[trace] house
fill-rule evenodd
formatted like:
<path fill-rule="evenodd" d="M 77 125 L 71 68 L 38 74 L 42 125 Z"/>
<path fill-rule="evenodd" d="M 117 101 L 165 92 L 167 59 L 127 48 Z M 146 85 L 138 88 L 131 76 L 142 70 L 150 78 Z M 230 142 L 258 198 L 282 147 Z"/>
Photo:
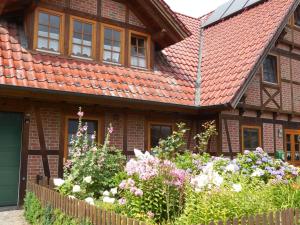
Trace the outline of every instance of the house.
<path fill-rule="evenodd" d="M 207 151 L 215 155 L 235 156 L 239 152 L 261 146 L 272 155 L 278 150 L 284 150 L 287 161 L 299 166 L 300 158 L 300 15 L 299 0 L 231 0 L 213 12 L 200 18 L 194 18 L 173 12 L 163 0 L 84 0 L 3 0 L 0 4 L 0 181 L 0 207 L 21 204 L 27 180 L 35 179 L 37 174 L 50 177 L 62 176 L 63 161 L 68 157 L 69 140 L 76 131 L 76 116 L 79 106 L 83 107 L 85 121 L 89 127 L 89 134 L 97 133 L 97 142 L 103 142 L 107 126 L 111 123 L 114 129 L 110 142 L 130 156 L 135 148 L 146 150 L 156 145 L 159 139 L 170 135 L 177 122 L 185 122 L 189 130 L 186 135 L 186 148 L 193 149 L 195 145 L 193 136 L 199 132 L 204 121 L 215 120 L 219 135 L 212 138 Z"/>

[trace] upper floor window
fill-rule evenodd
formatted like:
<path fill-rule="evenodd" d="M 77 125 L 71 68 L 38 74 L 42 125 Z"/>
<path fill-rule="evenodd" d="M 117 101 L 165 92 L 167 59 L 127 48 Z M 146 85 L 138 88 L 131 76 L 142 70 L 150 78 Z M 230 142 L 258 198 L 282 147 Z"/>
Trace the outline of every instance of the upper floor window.
<path fill-rule="evenodd" d="M 103 36 L 103 57 L 103 61 L 106 62 L 119 64 L 123 63 L 123 45 L 124 43 L 123 30 L 115 27 L 104 25 L 102 30 Z"/>
<path fill-rule="evenodd" d="M 94 22 L 91 22 L 75 18 L 72 18 L 71 23 L 71 33 L 72 37 L 71 42 L 71 55 L 74 56 L 86 58 L 93 58 L 94 56 L 94 46 L 93 46 L 95 42 L 94 39 Z"/>
<path fill-rule="evenodd" d="M 159 145 L 159 141 L 162 139 L 164 139 L 171 135 L 173 131 L 173 125 L 171 124 L 167 124 L 151 123 L 149 128 L 150 130 L 150 144 L 149 149 L 153 148 Z"/>
<path fill-rule="evenodd" d="M 258 126 L 243 126 L 242 129 L 242 138 L 243 150 L 255 150 L 256 148 L 261 146 L 261 128 Z"/>
<path fill-rule="evenodd" d="M 272 55 L 268 55 L 263 64 L 263 81 L 276 84 L 278 83 L 277 66 L 277 57 Z"/>
<path fill-rule="evenodd" d="M 294 22 L 296 26 L 300 26 L 300 7 L 297 7 L 297 8 L 294 15 Z"/>
<path fill-rule="evenodd" d="M 133 33 L 130 38 L 131 38 L 130 42 L 131 40 L 130 47 L 131 45 L 130 54 L 130 64 L 132 67 L 147 68 L 148 66 L 148 58 L 147 54 L 149 50 L 148 47 L 148 42 L 147 37 L 137 35 Z"/>
<path fill-rule="evenodd" d="M 54 52 L 60 52 L 61 50 L 62 38 L 61 32 L 62 34 L 62 25 L 63 15 L 58 14 L 50 12 L 51 11 L 39 11 L 38 9 L 37 14 L 36 27 L 37 31 L 36 35 L 35 48 L 42 50 Z"/>

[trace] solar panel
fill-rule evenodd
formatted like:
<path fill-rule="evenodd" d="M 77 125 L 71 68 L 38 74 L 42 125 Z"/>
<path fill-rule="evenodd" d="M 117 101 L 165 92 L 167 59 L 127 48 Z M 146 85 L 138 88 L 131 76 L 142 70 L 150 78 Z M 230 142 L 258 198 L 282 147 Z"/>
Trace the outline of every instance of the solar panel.
<path fill-rule="evenodd" d="M 226 18 L 235 14 L 257 3 L 264 1 L 265 0 L 230 0 L 216 9 L 204 24 L 203 27 L 205 27 L 215 23 Z"/>
<path fill-rule="evenodd" d="M 231 0 L 223 4 L 214 11 L 213 13 L 208 19 L 205 23 L 204 26 L 206 26 L 215 22 L 216 22 L 221 19 L 223 15 L 230 6 L 234 0 Z"/>
<path fill-rule="evenodd" d="M 221 17 L 224 18 L 228 16 L 233 14 L 234 13 L 239 11 L 243 9 L 246 4 L 249 0 L 235 0 L 231 5 L 224 15 Z"/>

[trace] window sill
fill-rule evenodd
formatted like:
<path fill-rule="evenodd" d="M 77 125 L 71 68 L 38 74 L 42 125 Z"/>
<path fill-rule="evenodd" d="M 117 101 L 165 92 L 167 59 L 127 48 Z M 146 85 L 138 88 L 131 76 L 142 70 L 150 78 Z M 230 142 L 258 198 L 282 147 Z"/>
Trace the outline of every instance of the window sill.
<path fill-rule="evenodd" d="M 144 67 L 130 66 L 131 68 L 141 70 L 148 71 L 149 69 Z"/>
<path fill-rule="evenodd" d="M 57 55 L 61 55 L 61 53 L 60 52 L 50 51 L 50 50 L 36 49 L 36 51 L 44 53 L 47 53 Z"/>
<path fill-rule="evenodd" d="M 116 63 L 107 61 L 103 61 L 103 63 L 109 65 L 122 66 L 122 64 L 120 63 Z"/>
<path fill-rule="evenodd" d="M 70 56 L 77 59 L 79 59 L 91 61 L 93 61 L 93 59 L 92 58 L 84 57 L 73 55 Z"/>
<path fill-rule="evenodd" d="M 263 85 L 265 85 L 271 87 L 277 87 L 278 88 L 279 87 L 279 83 L 274 83 L 266 81 L 262 81 Z"/>

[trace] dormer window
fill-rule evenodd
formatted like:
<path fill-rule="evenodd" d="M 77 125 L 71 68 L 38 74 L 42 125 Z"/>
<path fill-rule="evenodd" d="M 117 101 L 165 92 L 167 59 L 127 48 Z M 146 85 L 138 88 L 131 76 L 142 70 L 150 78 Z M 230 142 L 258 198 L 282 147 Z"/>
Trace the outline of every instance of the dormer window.
<path fill-rule="evenodd" d="M 84 20 L 80 18 L 72 17 L 71 20 L 71 32 L 70 32 L 72 36 L 70 50 L 71 48 L 71 55 L 76 57 L 89 58 L 93 58 L 94 56 L 94 42 L 95 44 L 94 38 L 95 22 L 91 21 Z"/>
<path fill-rule="evenodd" d="M 149 63 L 149 59 L 148 54 L 150 50 L 149 45 L 149 38 L 138 33 L 132 32 L 130 36 L 130 63 L 131 67 L 142 68 L 148 68 Z"/>
<path fill-rule="evenodd" d="M 36 49 L 43 51 L 47 51 L 55 53 L 57 53 L 61 52 L 62 38 L 62 25 L 63 15 L 55 13 L 51 11 L 38 10 L 37 12 L 36 21 L 36 27 L 37 33 L 36 31 L 35 38 L 36 38 L 34 44 Z"/>
<path fill-rule="evenodd" d="M 103 61 L 106 62 L 110 63 L 123 64 L 124 34 L 124 33 L 123 29 L 116 27 L 108 25 L 103 25 L 102 30 L 103 36 L 103 40 L 102 49 L 103 47 L 102 53 Z"/>
<path fill-rule="evenodd" d="M 295 12 L 294 17 L 294 23 L 296 26 L 300 26 L 300 7 L 298 7 Z"/>

